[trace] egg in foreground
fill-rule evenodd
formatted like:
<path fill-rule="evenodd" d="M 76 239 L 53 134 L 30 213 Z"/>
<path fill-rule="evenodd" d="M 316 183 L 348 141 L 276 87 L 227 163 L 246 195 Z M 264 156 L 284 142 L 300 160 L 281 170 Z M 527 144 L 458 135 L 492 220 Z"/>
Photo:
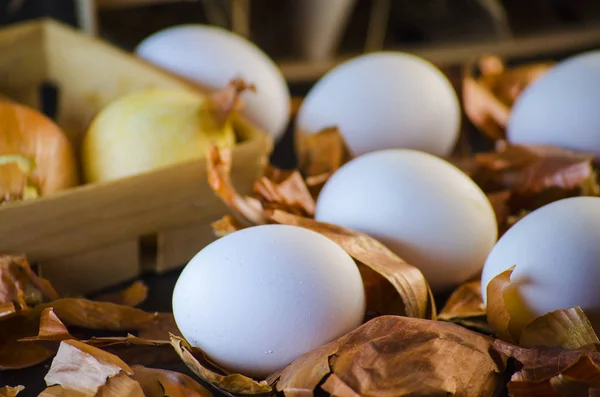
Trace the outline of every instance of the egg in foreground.
<path fill-rule="evenodd" d="M 419 268 L 435 292 L 447 291 L 470 278 L 480 271 L 487 256 L 497 238 L 497 225 L 494 211 L 485 194 L 468 176 L 447 161 L 423 152 L 405 149 L 393 149 L 370 153 L 356 158 L 344 165 L 326 183 L 317 200 L 316 219 L 366 233 L 379 240 L 407 262 Z"/>
<path fill-rule="evenodd" d="M 460 125 L 460 105 L 453 86 L 442 72 L 429 62 L 413 55 L 399 52 L 381 52 L 357 57 L 338 66 L 321 78 L 306 96 L 299 110 L 296 123 L 296 135 L 314 134 L 326 127 L 338 126 L 351 153 L 355 156 L 378 150 L 397 148 L 417 149 L 439 156 L 446 156 L 452 151 L 457 141 Z"/>
<path fill-rule="evenodd" d="M 363 320 L 365 312 L 365 299 L 363 283 L 356 264 L 346 252 L 331 240 L 310 230 L 292 226 L 278 225 L 263 225 L 240 230 L 213 242 L 198 253 L 185 267 L 176 284 L 173 296 L 173 311 L 176 322 L 183 335 L 190 344 L 201 349 L 217 364 L 231 371 L 261 378 L 280 369 L 301 355 L 335 339 L 359 326 Z"/>
<path fill-rule="evenodd" d="M 194 82 L 210 90 L 218 90 L 224 88 L 232 79 L 240 78 L 255 85 L 257 92 L 248 92 L 241 95 L 244 102 L 243 113 L 275 139 L 281 138 L 289 122 L 290 106 L 290 94 L 285 78 L 275 63 L 257 46 L 239 35 L 218 27 L 198 24 L 174 26 L 157 32 L 143 40 L 136 49 L 137 56 L 163 69 Z"/>
<path fill-rule="evenodd" d="M 482 275 L 482 294 L 487 304 L 487 285 L 497 275 L 515 265 L 511 275 L 512 305 L 516 308 L 511 319 L 519 329 L 526 325 L 537 317 L 558 309 L 568 309 L 579 305 L 583 309 L 597 332 L 600 330 L 600 198 L 596 197 L 578 197 L 565 199 L 546 205 L 527 215 L 508 230 L 499 240 L 490 253 L 485 263 Z"/>
<path fill-rule="evenodd" d="M 592 51 L 571 57 L 559 63 L 526 88 L 520 95 L 512 108 L 507 127 L 507 137 L 510 142 L 518 144 L 534 144 L 551 145 L 573 150 L 593 153 L 600 157 L 600 113 L 597 108 L 600 101 L 600 51 Z"/>

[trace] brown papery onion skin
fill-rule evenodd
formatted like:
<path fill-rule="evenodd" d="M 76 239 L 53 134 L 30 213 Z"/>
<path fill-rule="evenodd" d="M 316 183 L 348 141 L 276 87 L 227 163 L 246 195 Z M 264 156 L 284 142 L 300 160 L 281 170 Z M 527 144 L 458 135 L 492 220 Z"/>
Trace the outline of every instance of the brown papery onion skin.
<path fill-rule="evenodd" d="M 0 100 L 0 157 L 5 156 L 20 155 L 33 162 L 33 168 L 29 174 L 25 175 L 16 164 L 8 164 L 0 165 L 0 201 L 6 197 L 17 197 L 21 196 L 28 182 L 36 187 L 40 195 L 45 195 L 77 185 L 78 181 L 77 168 L 74 151 L 68 139 L 59 127 L 51 120 L 39 112 L 31 108 L 5 100 Z"/>

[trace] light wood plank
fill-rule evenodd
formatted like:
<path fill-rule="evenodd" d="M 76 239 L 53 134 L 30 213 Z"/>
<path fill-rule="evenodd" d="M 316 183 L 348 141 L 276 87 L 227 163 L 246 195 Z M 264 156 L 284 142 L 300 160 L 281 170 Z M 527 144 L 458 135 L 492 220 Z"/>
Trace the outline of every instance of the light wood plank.
<path fill-rule="evenodd" d="M 38 89 L 47 76 L 47 61 L 44 38 L 44 25 L 37 23 L 24 23 L 1 29 L 0 34 L 0 51 L 2 55 L 0 59 L 0 93 L 20 102 L 39 108 L 39 93 Z"/>
<path fill-rule="evenodd" d="M 138 239 L 134 239 L 63 257 L 43 261 L 39 263 L 42 275 L 51 281 L 53 285 L 61 296 L 72 296 L 85 295 L 96 292 L 116 284 L 131 280 L 137 277 L 140 273 Z"/>
<path fill-rule="evenodd" d="M 158 234 L 158 249 L 156 265 L 154 269 L 156 272 L 161 273 L 174 269 L 185 266 L 194 255 L 207 245 L 216 240 L 211 227 L 211 223 L 219 219 L 220 215 L 202 222 L 196 223 L 179 228 L 166 230 Z"/>

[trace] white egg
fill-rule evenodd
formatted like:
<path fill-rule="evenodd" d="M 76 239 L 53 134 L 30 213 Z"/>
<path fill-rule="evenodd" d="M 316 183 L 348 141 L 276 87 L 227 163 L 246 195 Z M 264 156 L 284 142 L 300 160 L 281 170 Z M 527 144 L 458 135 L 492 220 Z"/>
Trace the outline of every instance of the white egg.
<path fill-rule="evenodd" d="M 497 275 L 515 265 L 511 278 L 511 285 L 515 285 L 518 305 L 516 312 L 520 318 L 520 325 L 525 325 L 536 317 L 555 310 L 581 306 L 589 317 L 596 330 L 600 332 L 600 243 L 600 197 L 578 197 L 561 200 L 547 205 L 531 213 L 518 222 L 501 237 L 487 258 L 482 275 L 482 293 L 487 303 L 486 288 L 490 281 Z"/>
<path fill-rule="evenodd" d="M 264 225 L 241 230 L 217 240 L 200 251 L 185 267 L 176 284 L 173 296 L 173 311 L 176 322 L 183 335 L 189 343 L 200 348 L 216 363 L 232 371 L 261 378 L 280 369 L 301 355 L 335 339 L 362 324 L 365 311 L 364 289 L 358 268 L 350 256 L 331 240 L 310 230 L 292 226 L 278 225 Z"/>
<path fill-rule="evenodd" d="M 600 113 L 597 108 L 600 101 L 600 51 L 593 51 L 572 57 L 558 64 L 526 88 L 518 98 L 512 109 L 507 127 L 507 136 L 509 141 L 519 144 L 547 144 L 573 150 L 590 152 L 600 156 Z"/>
<path fill-rule="evenodd" d="M 345 62 L 328 73 L 310 90 L 299 110 L 296 123 L 296 133 L 300 135 L 315 133 L 326 127 L 338 126 L 352 154 L 356 156 L 372 151 L 394 148 L 405 148 L 421 150 L 440 156 L 446 156 L 453 150 L 458 137 L 461 116 L 459 102 L 453 86 L 442 72 L 429 62 L 410 54 L 395 52 L 382 52 L 361 56 Z"/>
<path fill-rule="evenodd" d="M 316 212 L 316 219 L 363 232 L 377 238 L 402 258 L 420 269 L 434 291 L 441 292 L 453 287 L 475 275 L 480 270 L 497 237 L 497 224 L 493 209 L 485 194 L 468 176 L 447 161 L 423 152 L 405 149 L 393 149 L 365 154 L 342 166 L 326 183 L 318 198 Z"/>
<path fill-rule="evenodd" d="M 231 32 L 215 26 L 199 25 L 181 25 L 162 30 L 146 38 L 136 49 L 136 55 L 157 66 L 210 89 L 219 89 L 225 87 L 233 78 L 240 77 L 256 86 L 256 91 L 243 94 L 245 114 L 258 125 L 271 134 L 275 139 L 279 139 L 284 133 L 289 121 L 290 109 L 290 93 L 284 77 L 275 63 L 258 47 L 244 38 Z"/>

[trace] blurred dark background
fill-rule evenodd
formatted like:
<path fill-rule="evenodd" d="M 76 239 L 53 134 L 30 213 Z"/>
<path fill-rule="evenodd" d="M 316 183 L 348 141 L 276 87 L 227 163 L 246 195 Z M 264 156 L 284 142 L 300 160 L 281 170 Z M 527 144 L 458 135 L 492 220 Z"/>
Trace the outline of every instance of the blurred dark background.
<path fill-rule="evenodd" d="M 337 63 L 366 51 L 386 49 L 401 49 L 419 54 L 442 66 L 461 63 L 470 57 L 486 52 L 517 58 L 559 55 L 563 53 L 597 46 L 600 42 L 600 2 L 595 0 L 330 0 L 119 0 L 0 0 L 0 25 L 41 17 L 53 17 L 106 40 L 126 50 L 133 50 L 138 43 L 150 34 L 172 25 L 188 23 L 207 23 L 223 26 L 247 37 L 258 45 L 279 64 L 291 85 L 301 94 L 308 85 Z M 327 18 L 314 18 L 325 14 Z"/>

